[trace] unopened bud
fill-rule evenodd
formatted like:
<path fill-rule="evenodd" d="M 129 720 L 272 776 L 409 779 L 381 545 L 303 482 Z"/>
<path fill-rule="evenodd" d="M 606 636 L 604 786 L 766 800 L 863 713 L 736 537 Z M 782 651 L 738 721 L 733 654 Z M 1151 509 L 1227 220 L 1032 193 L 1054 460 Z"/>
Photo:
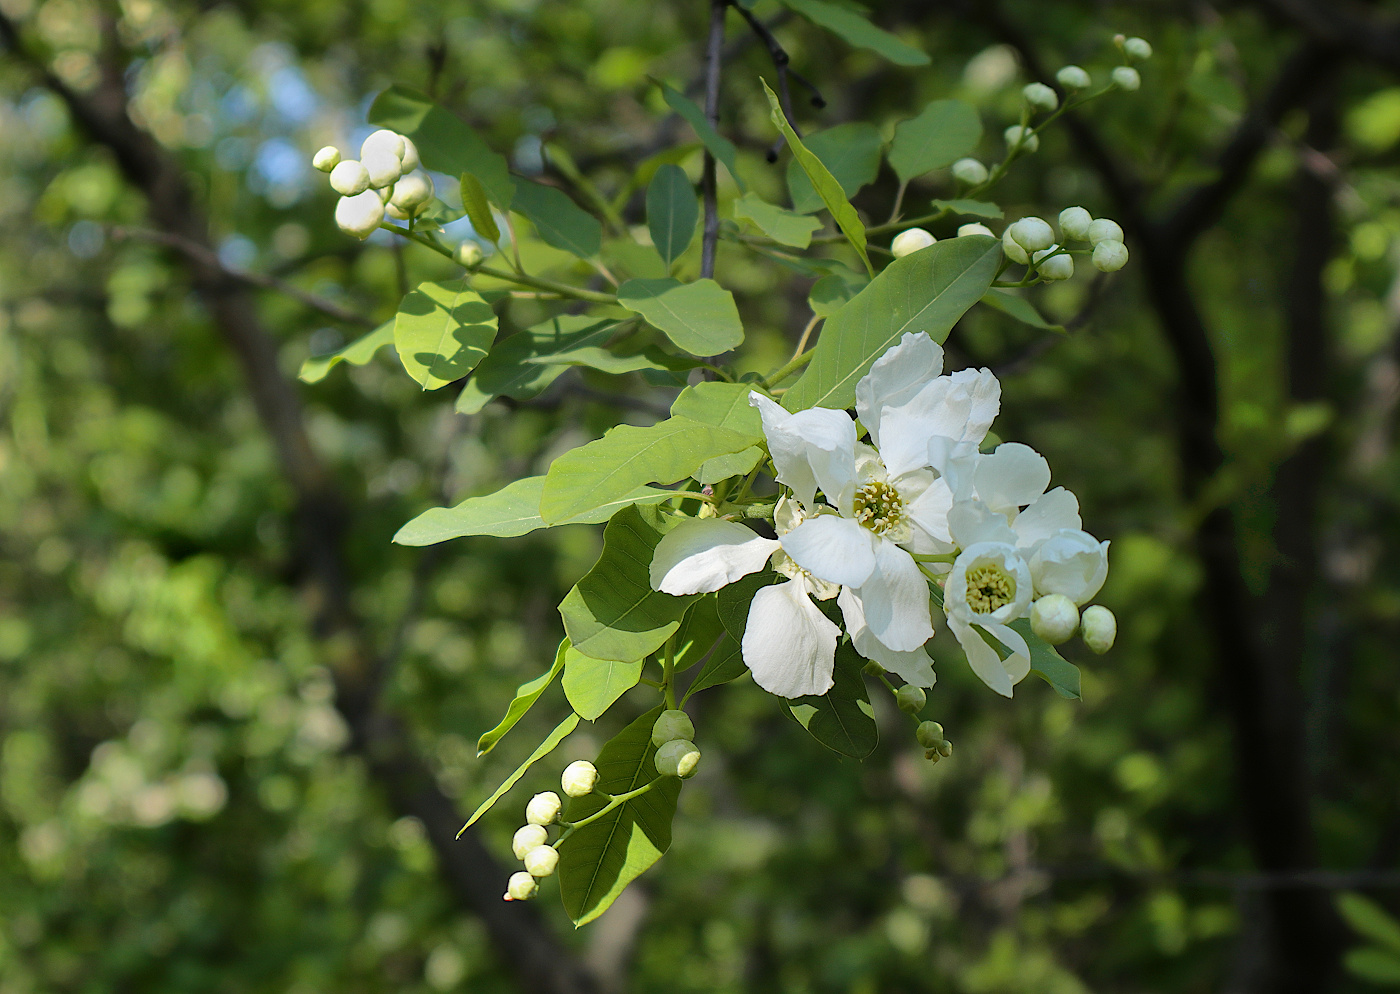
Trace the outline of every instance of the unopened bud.
<path fill-rule="evenodd" d="M 402 209 L 396 205 L 391 201 L 384 204 L 385 215 L 397 220 L 404 221 L 408 220 L 413 216 L 412 213 Z"/>
<path fill-rule="evenodd" d="M 1058 96 L 1051 87 L 1039 82 L 1034 82 L 1025 86 L 1022 91 L 1024 99 L 1034 109 L 1046 112 L 1052 112 L 1058 108 L 1059 102 Z"/>
<path fill-rule="evenodd" d="M 1093 220 L 1091 215 L 1084 207 L 1074 206 L 1065 209 L 1059 214 L 1058 221 L 1064 238 L 1071 240 L 1086 240 Z"/>
<path fill-rule="evenodd" d="M 1144 39 L 1139 37 L 1129 37 L 1124 40 L 1121 47 L 1125 54 L 1131 58 L 1141 61 L 1149 59 L 1153 53 L 1152 45 Z"/>
<path fill-rule="evenodd" d="M 1111 77 L 1115 86 L 1126 91 L 1137 91 L 1141 85 L 1141 77 L 1137 70 L 1130 66 L 1118 66 L 1112 70 Z"/>
<path fill-rule="evenodd" d="M 1009 226 L 1002 235 L 1002 245 L 1005 255 L 1013 262 L 1024 265 L 1028 265 L 1030 261 L 1029 255 L 1013 238 L 1012 231 Z"/>
<path fill-rule="evenodd" d="M 590 762 L 581 760 L 572 763 L 564 770 L 561 779 L 562 789 L 567 796 L 574 798 L 586 796 L 593 791 L 599 778 L 598 769 Z"/>
<path fill-rule="evenodd" d="M 548 836 L 547 830 L 543 826 L 534 824 L 527 824 L 516 831 L 512 840 L 512 851 L 516 858 L 523 860 L 528 852 L 546 843 Z"/>
<path fill-rule="evenodd" d="M 891 243 L 891 251 L 895 258 L 901 258 L 935 244 L 936 240 L 930 233 L 921 228 L 911 228 L 899 234 Z"/>
<path fill-rule="evenodd" d="M 1095 245 L 1103 241 L 1124 241 L 1124 232 L 1119 224 L 1107 218 L 1094 219 L 1088 228 L 1087 235 L 1089 241 Z"/>
<path fill-rule="evenodd" d="M 454 252 L 454 258 L 457 263 L 467 269 L 474 269 L 484 261 L 484 254 L 480 246 L 473 241 L 468 240 L 461 243 Z"/>
<path fill-rule="evenodd" d="M 1039 140 L 1038 135 L 1034 134 L 1030 128 L 1019 125 L 1012 125 L 1003 131 L 1004 138 L 1009 148 L 1019 148 L 1029 153 L 1034 153 L 1039 148 Z"/>
<path fill-rule="evenodd" d="M 925 691 L 921 688 L 907 684 L 900 687 L 896 693 L 896 703 L 900 710 L 912 715 L 922 710 L 926 704 L 927 698 Z"/>
<path fill-rule="evenodd" d="M 936 747 L 936 753 L 943 758 L 947 758 L 951 756 L 953 751 L 953 744 L 946 739 Z"/>
<path fill-rule="evenodd" d="M 338 201 L 335 211 L 335 222 L 343 231 L 361 239 L 366 238 L 378 228 L 384 217 L 384 208 L 375 192 L 367 190 L 355 196 L 343 197 Z"/>
<path fill-rule="evenodd" d="M 1091 84 L 1090 76 L 1085 70 L 1076 65 L 1068 65 L 1061 68 L 1056 75 L 1057 82 L 1067 90 L 1080 90 L 1088 88 Z"/>
<path fill-rule="evenodd" d="M 394 185 L 390 203 L 411 215 L 428 202 L 434 196 L 434 186 L 430 177 L 421 170 L 403 176 Z"/>
<path fill-rule="evenodd" d="M 369 135 L 364 141 L 361 148 L 361 158 L 365 159 L 373 155 L 386 154 L 397 160 L 401 160 L 405 150 L 405 139 L 395 132 L 385 129 L 380 129 Z"/>
<path fill-rule="evenodd" d="M 1097 654 L 1104 654 L 1112 648 L 1116 638 L 1116 618 L 1110 610 L 1100 605 L 1092 605 L 1084 609 L 1081 621 L 1081 636 L 1086 646 Z"/>
<path fill-rule="evenodd" d="M 687 714 L 680 710 L 664 710 L 654 723 L 651 735 L 652 744 L 660 747 L 673 740 L 692 740 L 695 733 L 694 725 Z"/>
<path fill-rule="evenodd" d="M 404 136 L 403 138 L 404 148 L 401 157 L 401 165 L 404 172 L 411 172 L 419 168 L 421 162 L 418 150 L 412 140 Z"/>
<path fill-rule="evenodd" d="M 534 878 L 548 877 L 554 873 L 559 860 L 559 854 L 554 847 L 547 845 L 540 845 L 531 850 L 524 856 L 523 861 L 527 871 Z"/>
<path fill-rule="evenodd" d="M 538 885 L 534 877 L 528 872 L 521 871 L 515 873 L 509 878 L 507 890 L 504 899 L 508 901 L 518 900 L 523 901 L 532 899 L 538 893 Z"/>
<path fill-rule="evenodd" d="M 1008 229 L 1013 240 L 1027 252 L 1032 253 L 1046 249 L 1054 244 L 1054 231 L 1048 223 L 1039 217 L 1032 216 L 1023 218 L 1013 223 Z"/>
<path fill-rule="evenodd" d="M 667 742 L 658 749 L 655 759 L 655 767 L 662 776 L 675 776 L 685 780 L 695 774 L 701 756 L 700 752 L 693 742 L 683 739 L 675 739 Z"/>
<path fill-rule="evenodd" d="M 919 744 L 926 749 L 934 749 L 944 741 L 944 730 L 940 723 L 929 721 L 921 722 L 916 731 L 916 738 Z"/>
<path fill-rule="evenodd" d="M 1123 242 L 1119 241 L 1106 240 L 1098 243 L 1094 249 L 1092 259 L 1094 266 L 1102 272 L 1115 272 L 1122 269 L 1128 261 L 1129 253 Z"/>
<path fill-rule="evenodd" d="M 1051 247 L 1035 254 L 1033 260 L 1037 266 L 1037 271 L 1042 279 L 1049 281 L 1057 281 L 1069 279 L 1073 276 L 1074 268 L 1073 258 L 1067 254 L 1058 251 L 1060 246 L 1052 245 Z"/>
<path fill-rule="evenodd" d="M 328 179 L 332 189 L 343 196 L 356 196 L 369 188 L 370 182 L 369 175 L 363 164 L 356 160 L 346 160 L 333 165 Z"/>
<path fill-rule="evenodd" d="M 551 791 L 536 794 L 527 805 L 526 812 L 527 822 L 533 825 L 544 826 L 554 823 L 558 818 L 562 808 L 562 802 L 557 794 Z"/>
<path fill-rule="evenodd" d="M 952 175 L 958 180 L 971 186 L 976 186 L 985 182 L 989 175 L 986 166 L 977 159 L 969 157 L 957 160 L 951 166 Z"/>
<path fill-rule="evenodd" d="M 1063 594 L 1050 594 L 1037 599 L 1033 605 L 1031 615 L 1031 628 L 1036 635 L 1051 645 L 1058 645 L 1071 638 L 1079 624 L 1079 611 L 1074 602 Z"/>
<path fill-rule="evenodd" d="M 375 189 L 388 188 L 398 181 L 403 172 L 400 159 L 387 151 L 377 150 L 369 155 L 363 155 L 361 161 L 368 173 L 370 186 Z"/>
<path fill-rule="evenodd" d="M 316 152 L 312 159 L 313 167 L 320 171 L 331 172 L 341 160 L 341 154 L 337 147 L 331 146 L 325 146 Z"/>
<path fill-rule="evenodd" d="M 931 763 L 936 764 L 941 761 L 942 757 L 935 749 L 929 749 L 925 752 L 925 756 Z"/>

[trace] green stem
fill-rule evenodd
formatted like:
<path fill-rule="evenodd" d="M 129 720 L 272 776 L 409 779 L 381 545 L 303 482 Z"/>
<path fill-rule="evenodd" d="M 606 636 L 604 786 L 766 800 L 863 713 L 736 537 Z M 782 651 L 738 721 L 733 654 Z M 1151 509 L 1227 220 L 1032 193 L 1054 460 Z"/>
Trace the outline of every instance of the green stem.
<path fill-rule="evenodd" d="M 674 658 L 675 636 L 673 633 L 665 642 L 663 673 L 663 685 L 667 710 L 675 710 L 676 704 L 674 681 L 675 663 Z"/>
<path fill-rule="evenodd" d="M 564 829 L 560 837 L 554 844 L 555 848 L 577 830 L 597 821 L 612 811 L 631 800 L 649 791 L 665 778 L 658 777 L 638 788 L 618 795 L 608 795 L 596 791 L 601 796 L 608 797 L 608 803 L 598 811 L 576 822 L 568 823 L 561 823 Z"/>
<path fill-rule="evenodd" d="M 814 355 L 814 349 L 795 357 L 790 361 L 765 379 L 762 383 L 766 388 L 770 388 L 780 383 L 787 377 L 809 363 Z"/>

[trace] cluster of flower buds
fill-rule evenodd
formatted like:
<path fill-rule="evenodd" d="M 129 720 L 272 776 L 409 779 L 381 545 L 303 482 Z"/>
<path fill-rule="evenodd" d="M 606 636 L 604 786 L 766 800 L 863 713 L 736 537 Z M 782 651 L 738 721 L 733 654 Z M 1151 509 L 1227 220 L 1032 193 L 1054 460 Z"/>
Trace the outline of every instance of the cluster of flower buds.
<path fill-rule="evenodd" d="M 1116 638 L 1116 618 L 1109 609 L 1100 605 L 1091 605 L 1084 608 L 1082 615 L 1074 600 L 1062 594 L 1050 593 L 1038 598 L 1031 608 L 1031 626 L 1036 635 L 1055 646 L 1066 641 L 1079 631 L 1086 646 L 1097 654 L 1104 654 L 1112 648 Z"/>
<path fill-rule="evenodd" d="M 1111 75 L 1114 85 L 1125 91 L 1137 91 L 1141 85 L 1141 75 L 1130 63 L 1134 61 L 1144 61 L 1151 57 L 1153 50 L 1149 42 L 1139 37 L 1127 37 L 1120 34 L 1115 36 L 1114 43 L 1124 55 L 1125 63 L 1113 69 Z"/>
<path fill-rule="evenodd" d="M 686 779 L 694 775 L 701 757 L 700 751 L 693 741 L 695 730 L 691 719 L 682 710 L 664 710 L 654 723 L 651 736 L 652 743 L 657 749 L 654 762 L 657 770 L 662 776 L 673 776 Z"/>
<path fill-rule="evenodd" d="M 953 747 L 951 742 L 945 738 L 943 727 L 939 723 L 932 721 L 923 721 L 916 730 L 916 738 L 921 747 L 925 748 L 925 755 L 927 759 L 936 764 L 940 760 L 951 756 Z"/>
<path fill-rule="evenodd" d="M 434 185 L 428 174 L 419 168 L 419 152 L 409 138 L 381 128 L 363 141 L 359 160 L 343 159 L 339 150 L 331 145 L 320 149 L 312 159 L 315 168 L 328 173 L 331 187 L 341 195 L 335 211 L 336 224 L 347 233 L 363 240 L 380 226 L 386 214 L 398 220 L 408 220 L 422 210 L 434 196 Z"/>
<path fill-rule="evenodd" d="M 534 795 L 526 807 L 526 824 L 516 831 L 512 840 L 512 852 L 526 867 L 510 876 L 504 900 L 530 900 L 538 892 L 538 880 L 554 874 L 559 861 L 558 848 L 548 842 L 548 826 L 559 821 L 562 810 L 562 802 L 558 794 L 551 791 Z M 561 777 L 561 786 L 566 795 L 574 799 L 593 793 L 599 778 L 598 771 L 591 762 L 577 761 L 567 766 Z"/>
<path fill-rule="evenodd" d="M 935 244 L 937 240 L 930 232 L 922 228 L 916 227 L 907 229 L 894 238 L 890 247 L 891 254 L 896 258 L 901 258 Z M 978 223 L 969 223 L 960 226 L 957 230 L 957 237 L 978 235 L 995 238 L 995 234 L 985 225 Z"/>
<path fill-rule="evenodd" d="M 1056 243 L 1054 228 L 1040 217 L 1025 217 L 1008 226 L 1002 237 L 1003 251 L 1013 262 L 1034 267 L 1042 279 L 1049 281 L 1069 279 L 1074 273 L 1073 257 L 1061 246 L 1068 241 L 1088 241 L 1092 247 L 1092 263 L 1101 272 L 1116 272 L 1129 260 L 1122 229 L 1116 222 L 1106 218 L 1095 219 L 1085 208 L 1076 206 L 1065 209 L 1058 215 L 1062 239 Z"/>

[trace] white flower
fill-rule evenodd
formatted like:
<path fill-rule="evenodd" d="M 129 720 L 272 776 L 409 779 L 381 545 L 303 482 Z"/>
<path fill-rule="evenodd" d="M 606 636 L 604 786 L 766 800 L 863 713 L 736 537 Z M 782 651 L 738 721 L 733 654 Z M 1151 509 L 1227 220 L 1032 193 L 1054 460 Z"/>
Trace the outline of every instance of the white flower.
<path fill-rule="evenodd" d="M 949 627 L 961 645 L 973 670 L 989 687 L 1006 697 L 1012 696 L 1012 687 L 1030 672 L 1029 649 L 1023 637 L 1007 625 L 1022 616 L 1031 602 L 1033 587 L 1029 568 L 1014 545 L 992 541 L 973 544 L 961 552 L 946 579 L 944 593 Z M 1004 661 L 997 651 L 982 635 L 984 630 L 1011 651 Z"/>
<path fill-rule="evenodd" d="M 1002 238 L 1002 245 L 1005 255 L 1013 262 L 1023 265 L 1028 265 L 1030 261 L 1028 253 L 1015 240 L 1009 226 L 1004 232 Z"/>
<path fill-rule="evenodd" d="M 765 538 L 739 523 L 712 518 L 697 518 L 684 521 L 665 535 L 657 545 L 650 567 L 650 581 L 653 589 L 675 595 L 682 595 L 712 592 L 764 567 L 772 553 L 781 546 L 778 541 Z"/>
<path fill-rule="evenodd" d="M 1064 528 L 1058 530 L 1038 545 L 1031 557 L 1029 563 L 1036 590 L 1045 594 L 1062 594 L 1078 605 L 1083 605 L 1099 592 L 1106 578 L 1108 569 L 1108 541 L 1100 542 L 1087 532 L 1077 529 Z"/>
<path fill-rule="evenodd" d="M 1116 639 L 1116 619 L 1110 610 L 1100 605 L 1091 605 L 1083 611 L 1081 626 L 1081 636 L 1086 646 L 1097 654 L 1103 654 L 1111 649 Z"/>
<path fill-rule="evenodd" d="M 425 172 L 419 171 L 406 174 L 395 183 L 390 203 L 411 216 L 431 199 L 435 193 L 433 181 Z"/>
<path fill-rule="evenodd" d="M 402 169 L 406 174 L 419 168 L 420 164 L 419 152 L 412 140 L 405 136 L 401 136 L 404 144 L 404 150 L 400 157 Z"/>
<path fill-rule="evenodd" d="M 380 154 L 387 154 L 398 160 L 402 160 L 405 150 L 405 139 L 400 135 L 388 129 L 379 129 L 369 135 L 362 144 L 361 151 L 361 159 Z"/>
<path fill-rule="evenodd" d="M 1031 622 L 1032 632 L 1051 645 L 1061 644 L 1069 639 L 1077 629 L 1079 624 L 1079 610 L 1073 601 L 1064 595 L 1052 593 L 1040 597 L 1033 603 L 1031 611 Z"/>

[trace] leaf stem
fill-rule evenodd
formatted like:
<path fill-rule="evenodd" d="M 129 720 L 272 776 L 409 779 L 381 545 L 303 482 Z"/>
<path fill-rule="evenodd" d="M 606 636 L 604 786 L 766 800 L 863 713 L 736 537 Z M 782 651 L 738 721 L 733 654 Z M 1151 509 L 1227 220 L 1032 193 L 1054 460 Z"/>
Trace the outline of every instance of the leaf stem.
<path fill-rule="evenodd" d="M 794 359 L 803 354 L 811 335 L 817 326 L 822 320 L 822 316 L 814 314 L 805 327 L 800 337 L 792 357 Z"/>
<path fill-rule="evenodd" d="M 788 376 L 807 365 L 813 357 L 815 350 L 810 350 L 797 356 L 765 379 L 762 383 L 767 389 L 781 382 Z"/>
<path fill-rule="evenodd" d="M 676 708 L 675 688 L 674 684 L 675 666 L 674 654 L 675 642 L 674 632 L 665 642 L 663 672 L 663 682 L 666 705 L 667 709 L 672 710 Z"/>
<path fill-rule="evenodd" d="M 631 791 L 616 795 L 608 795 L 600 791 L 594 792 L 601 796 L 609 798 L 607 804 L 596 812 L 576 822 L 568 823 L 561 823 L 564 829 L 559 839 L 553 844 L 556 848 L 560 844 L 577 830 L 597 821 L 612 811 L 631 800 L 649 791 L 665 778 L 659 776 L 647 783 Z"/>

